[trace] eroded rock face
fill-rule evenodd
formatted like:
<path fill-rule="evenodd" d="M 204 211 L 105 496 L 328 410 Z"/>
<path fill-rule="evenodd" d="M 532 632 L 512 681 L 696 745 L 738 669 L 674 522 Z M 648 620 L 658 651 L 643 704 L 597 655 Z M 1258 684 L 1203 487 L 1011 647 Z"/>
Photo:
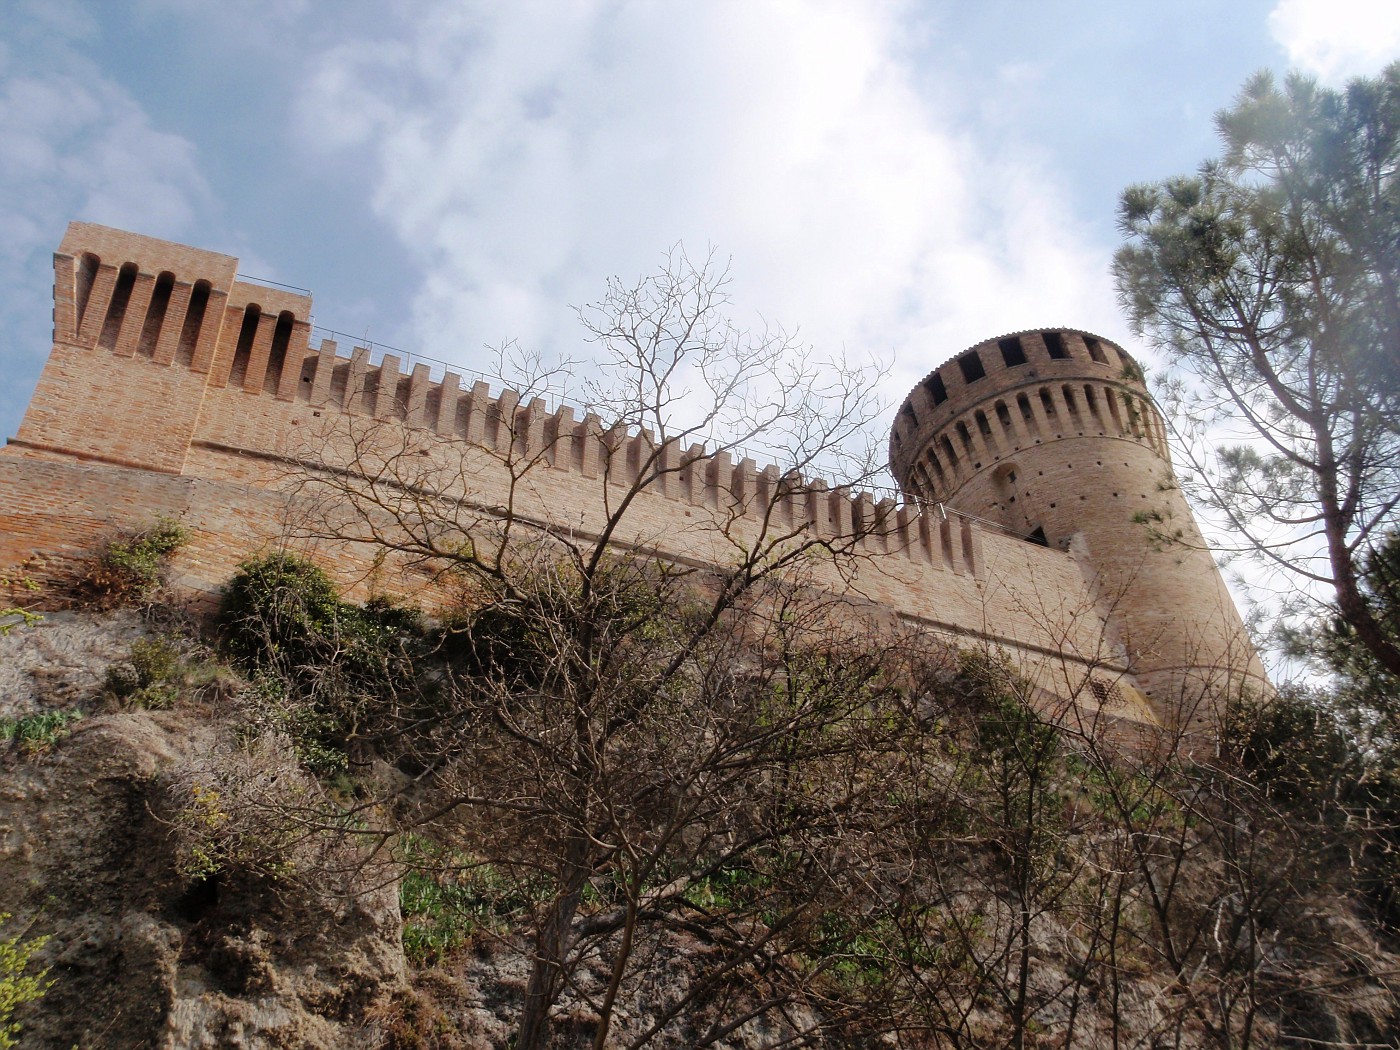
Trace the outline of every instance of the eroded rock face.
<path fill-rule="evenodd" d="M 139 616 L 131 610 L 118 610 L 97 615 L 68 611 L 46 612 L 37 626 L 27 627 L 18 626 L 0 637 L 0 718 L 87 705 L 99 688 L 107 667 L 125 656 L 132 643 L 148 633 Z"/>
<path fill-rule="evenodd" d="M 402 985 L 404 968 L 396 887 L 389 886 L 356 898 L 330 900 L 298 881 L 232 876 L 222 872 L 203 879 L 184 875 L 165 813 L 163 777 L 216 745 L 220 731 L 204 712 L 125 712 L 87 717 L 47 751 L 30 754 L 0 744 L 0 908 L 31 924 L 30 934 L 52 936 L 41 957 L 55 983 L 44 998 L 20 1012 L 25 1047 L 197 1048 L 212 1047 L 347 1047 L 379 1045 L 380 1037 L 366 1022 L 367 1011 Z"/>

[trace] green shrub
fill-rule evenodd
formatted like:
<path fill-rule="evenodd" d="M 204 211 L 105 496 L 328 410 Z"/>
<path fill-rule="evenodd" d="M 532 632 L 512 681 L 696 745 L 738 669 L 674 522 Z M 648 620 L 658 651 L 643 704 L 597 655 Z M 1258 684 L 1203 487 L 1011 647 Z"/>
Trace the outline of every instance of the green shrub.
<path fill-rule="evenodd" d="M 174 519 L 160 518 L 152 527 L 108 543 L 85 581 L 85 589 L 96 603 L 104 608 L 149 600 L 160 586 L 167 558 L 188 541 L 188 531 Z"/>
<path fill-rule="evenodd" d="M 127 660 L 108 668 L 103 690 L 128 706 L 156 710 L 171 707 L 181 692 L 177 678 L 182 670 L 179 650 L 170 640 L 158 637 L 136 641 L 131 648 Z"/>
<path fill-rule="evenodd" d="M 235 659 L 250 670 L 285 664 L 302 665 L 318 657 L 317 639 L 335 631 L 343 609 L 340 597 L 329 577 L 314 563 L 291 554 L 278 554 L 244 562 L 226 588 L 221 603 L 219 623 L 226 648 Z"/>
<path fill-rule="evenodd" d="M 415 719 L 404 711 L 422 697 L 415 661 L 425 653 L 428 638 L 420 615 L 380 599 L 361 607 L 342 601 L 333 583 L 319 567 L 295 555 L 279 554 L 244 563 L 225 591 L 219 621 L 224 647 L 255 683 L 252 698 L 263 716 L 289 737 L 300 759 L 321 776 L 334 776 L 346 770 L 353 740 L 396 729 Z"/>
<path fill-rule="evenodd" d="M 22 933 L 0 940 L 0 1050 L 9 1050 L 17 1046 L 21 1025 L 13 1020 L 14 1011 L 21 1005 L 41 999 L 52 985 L 53 981 L 46 981 L 47 969 L 31 975 L 26 973 L 33 955 L 42 949 L 48 941 L 48 937 L 37 937 L 25 940 Z M 10 920 L 10 914 L 0 912 L 0 928 Z"/>
<path fill-rule="evenodd" d="M 415 966 L 433 966 L 466 944 L 477 930 L 503 933 L 520 914 L 550 896 L 546 884 L 532 886 L 507 877 L 497 868 L 465 853 L 443 847 L 422 835 L 410 834 L 400 840 L 395 857 L 408 867 L 399 884 L 405 954 Z"/>
<path fill-rule="evenodd" d="M 285 736 L 298 760 L 315 775 L 327 779 L 337 778 L 347 772 L 349 763 L 339 726 L 331 716 L 314 703 L 299 702 L 290 696 L 285 681 L 273 673 L 258 672 L 244 698 L 251 700 L 256 719 L 263 727 Z"/>
<path fill-rule="evenodd" d="M 4 637 L 17 628 L 33 626 L 43 620 L 42 616 L 19 607 L 5 607 L 0 609 L 0 637 Z"/>
<path fill-rule="evenodd" d="M 1266 700 L 1236 699 L 1230 704 L 1223 729 L 1222 747 L 1237 761 L 1246 774 L 1275 800 L 1289 806 L 1310 810 L 1327 809 L 1338 795 L 1339 785 L 1360 777 L 1361 758 L 1338 719 L 1318 698 L 1285 689 Z"/>
<path fill-rule="evenodd" d="M 47 749 L 68 732 L 71 724 L 83 717 L 79 711 L 71 710 L 40 713 L 16 717 L 0 718 L 0 741 L 16 743 L 26 752 L 36 753 Z"/>
<path fill-rule="evenodd" d="M 278 765 L 275 754 L 268 765 L 268 756 L 234 762 L 221 770 L 188 771 L 167 783 L 168 798 L 176 804 L 170 823 L 179 872 L 196 884 L 225 873 L 276 882 L 297 878 L 300 874 L 298 840 L 303 830 L 294 824 L 285 807 L 294 799 L 305 803 L 304 785 L 294 770 Z M 246 793 L 252 781 L 262 782 L 251 805 Z M 268 788 L 275 792 L 278 801 L 269 807 Z"/>
<path fill-rule="evenodd" d="M 528 903 L 516 885 L 503 877 L 490 865 L 467 865 L 459 869 L 409 870 L 400 882 L 400 901 L 403 918 L 403 943 L 406 956 L 413 965 L 424 967 L 438 963 L 465 945 L 476 930 L 485 929 L 499 932 L 507 926 L 507 920 Z"/>

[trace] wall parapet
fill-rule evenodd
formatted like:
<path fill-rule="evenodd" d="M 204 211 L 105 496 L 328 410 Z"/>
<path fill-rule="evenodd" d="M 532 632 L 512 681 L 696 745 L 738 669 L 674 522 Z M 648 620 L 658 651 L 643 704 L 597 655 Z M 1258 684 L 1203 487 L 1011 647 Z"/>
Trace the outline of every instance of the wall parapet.
<path fill-rule="evenodd" d="M 828 484 L 824 479 L 801 477 L 725 449 L 659 444 L 649 432 L 617 433 L 595 414 L 560 400 L 551 408 L 542 397 L 505 386 L 495 392 L 482 377 L 469 380 L 448 366 L 437 379 L 429 363 L 417 360 L 406 370 L 400 353 L 385 348 L 373 362 L 369 346 L 342 348 L 334 337 L 310 344 L 311 296 L 293 288 L 239 279 L 235 258 L 90 224 L 73 223 L 55 257 L 55 346 L 144 362 L 191 375 L 179 389 L 196 417 L 200 403 L 216 391 L 233 391 L 332 413 L 383 421 L 505 454 L 540 458 L 553 470 L 635 484 L 640 462 L 653 464 L 658 494 L 682 504 L 750 515 L 764 512 L 828 538 L 859 534 L 870 549 L 975 576 L 980 571 L 975 520 L 948 514 L 946 507 Z M 31 413 L 17 440 L 26 447 L 178 473 L 199 431 L 198 418 L 185 419 L 181 434 L 164 433 L 149 455 L 102 453 L 71 439 L 71 429 L 108 430 L 112 412 L 88 405 L 84 417 L 61 425 Z M 277 434 L 246 434 L 239 444 L 255 450 L 277 443 Z"/>

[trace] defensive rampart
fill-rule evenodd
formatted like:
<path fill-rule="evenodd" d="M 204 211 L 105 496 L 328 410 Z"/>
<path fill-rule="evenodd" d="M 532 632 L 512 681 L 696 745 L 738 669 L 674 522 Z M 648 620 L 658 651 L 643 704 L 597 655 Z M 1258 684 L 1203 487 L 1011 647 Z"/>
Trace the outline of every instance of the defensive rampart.
<path fill-rule="evenodd" d="M 507 513 L 560 533 L 594 537 L 612 512 L 618 491 L 636 492 L 613 542 L 680 562 L 719 566 L 775 537 L 802 535 L 849 543 L 855 555 L 841 569 L 814 561 L 811 582 L 965 644 L 993 644 L 1016 655 L 1047 694 L 1142 722 L 1158 718 L 1136 686 L 1137 654 L 1115 618 L 1114 601 L 1083 556 L 1027 541 L 925 499 L 881 500 L 696 447 L 657 446 L 650 435 L 608 429 L 595 417 L 462 379 L 357 346 L 345 354 L 330 338 L 310 346 L 310 296 L 238 279 L 233 258 L 96 226 L 74 223 L 55 256 L 54 347 L 22 426 L 0 456 L 0 571 L 26 563 L 35 573 L 57 573 L 113 529 L 143 525 L 162 514 L 183 519 L 194 537 L 178 561 L 179 584 L 212 593 L 250 553 L 295 540 L 300 507 L 291 486 L 311 475 L 374 475 L 391 488 L 428 492 L 492 519 Z M 312 548 L 348 585 L 410 592 L 422 581 L 376 578 L 374 552 L 356 545 Z M 642 477 L 647 462 L 665 467 Z"/>

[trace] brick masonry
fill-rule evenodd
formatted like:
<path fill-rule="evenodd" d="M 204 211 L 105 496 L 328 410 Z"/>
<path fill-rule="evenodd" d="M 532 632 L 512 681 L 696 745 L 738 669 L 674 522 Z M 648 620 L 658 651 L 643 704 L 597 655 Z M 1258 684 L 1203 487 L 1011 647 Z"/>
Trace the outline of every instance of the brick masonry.
<path fill-rule="evenodd" d="M 362 348 L 309 343 L 311 297 L 238 279 L 235 258 L 103 227 L 73 222 L 55 256 L 54 347 L 18 433 L 0 452 L 0 569 L 60 576 L 115 529 L 142 527 L 161 514 L 182 519 L 194 536 L 176 563 L 179 585 L 211 596 L 246 556 L 290 544 L 315 556 L 353 591 L 423 592 L 426 580 L 407 565 L 385 567 L 372 545 L 315 538 L 326 507 L 305 494 L 307 479 L 389 479 L 377 492 L 430 497 L 489 531 L 508 515 L 562 534 L 596 535 L 618 494 L 638 487 L 638 466 L 653 454 L 674 470 L 642 485 L 614 537 L 618 545 L 693 564 L 725 566 L 737 552 L 785 536 L 825 539 L 854 553 L 840 565 L 814 558 L 807 569 L 814 584 L 951 640 L 1008 650 L 1041 689 L 1046 705 L 1149 723 L 1190 721 L 1197 697 L 1216 697 L 1245 681 L 1268 688 L 1236 612 L 1171 476 L 1161 421 L 1130 358 L 1107 341 L 1071 331 L 1014 335 L 1023 364 L 992 340 L 943 365 L 917 388 L 896 418 L 890 460 L 908 498 L 884 501 L 694 447 L 657 447 L 649 436 L 607 430 L 599 419 L 446 375 Z M 1184 544 L 1155 543 L 1151 522 L 1181 529 Z"/>

